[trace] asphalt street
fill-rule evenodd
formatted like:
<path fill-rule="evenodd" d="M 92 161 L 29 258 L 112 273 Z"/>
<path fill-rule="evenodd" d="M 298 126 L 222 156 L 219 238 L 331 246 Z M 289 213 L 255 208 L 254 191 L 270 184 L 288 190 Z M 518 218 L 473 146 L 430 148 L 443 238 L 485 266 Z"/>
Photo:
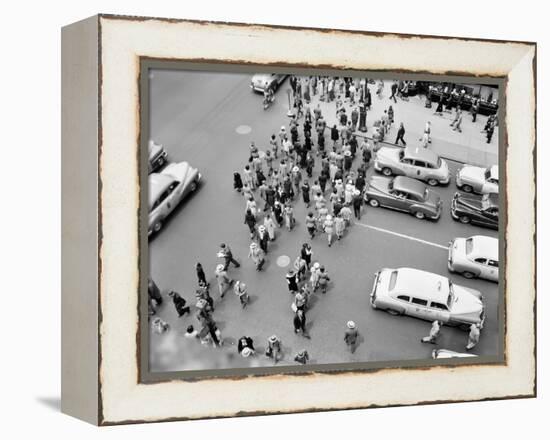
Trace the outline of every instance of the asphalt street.
<path fill-rule="evenodd" d="M 257 347 L 265 347 L 268 336 L 276 333 L 282 340 L 285 356 L 282 364 L 292 364 L 295 352 L 304 348 L 308 350 L 312 363 L 329 363 L 423 359 L 430 358 L 432 349 L 443 348 L 464 352 L 469 334 L 456 328 L 444 327 L 437 346 L 421 343 L 419 339 L 428 334 L 431 323 L 408 317 L 397 317 L 370 308 L 369 299 L 374 273 L 384 267 L 413 267 L 450 277 L 453 282 L 480 290 L 485 297 L 487 317 L 480 342 L 472 352 L 479 355 L 496 355 L 498 350 L 498 321 L 499 294 L 497 284 L 481 280 L 468 280 L 447 270 L 447 243 L 454 238 L 480 234 L 497 237 L 498 232 L 452 221 L 450 214 L 450 201 L 455 191 L 454 174 L 460 163 L 449 162 L 453 179 L 448 186 L 435 188 L 444 202 L 443 214 L 438 222 L 420 220 L 400 212 L 367 206 L 360 221 L 349 228 L 342 240 L 329 248 L 324 233 L 312 239 L 313 261 L 319 261 L 326 267 L 331 279 L 328 292 L 324 295 L 319 292 L 313 296 L 307 318 L 311 339 L 307 340 L 293 332 L 291 302 L 285 279 L 288 267 L 277 266 L 276 259 L 288 255 L 292 264 L 302 244 L 309 241 L 304 222 L 307 211 L 301 198 L 293 204 L 298 225 L 290 232 L 278 228 L 276 242 L 270 243 L 264 272 L 257 272 L 247 256 L 250 242 L 248 227 L 243 223 L 245 203 L 242 196 L 233 190 L 233 171 L 242 172 L 248 158 L 250 142 L 254 141 L 260 150 L 265 150 L 271 134 L 278 132 L 281 125 L 288 126 L 287 80 L 279 90 L 274 105 L 263 111 L 262 96 L 251 91 L 249 86 L 251 75 L 164 70 L 156 70 L 150 76 L 150 131 L 152 139 L 165 146 L 170 162 L 188 161 L 202 173 L 203 181 L 197 192 L 181 204 L 149 244 L 150 274 L 162 291 L 175 290 L 193 304 L 197 281 L 194 266 L 198 260 L 202 263 L 212 284 L 211 293 L 216 303 L 214 317 L 226 342 L 225 351 L 236 352 L 235 340 L 244 335 L 252 337 Z M 157 314 L 171 325 L 171 331 L 162 335 L 151 334 L 151 370 L 156 371 L 173 371 L 217 366 L 211 353 L 199 362 L 184 347 L 183 333 L 188 324 L 198 324 L 192 315 L 179 319 L 167 298 Z M 221 242 L 228 243 L 243 266 L 230 269 L 230 277 L 247 282 L 252 302 L 244 311 L 232 290 L 220 302 L 214 275 L 215 266 L 221 261 L 215 256 Z M 347 320 L 356 321 L 361 337 L 355 354 L 348 353 L 343 339 Z M 398 101 L 395 114 L 422 111 L 422 106 L 401 108 Z M 159 351 L 167 337 L 171 342 L 172 350 Z M 441 133 L 442 142 L 452 142 L 452 134 Z M 319 174 L 319 159 L 313 177 Z M 357 157 L 354 168 L 360 165 Z"/>

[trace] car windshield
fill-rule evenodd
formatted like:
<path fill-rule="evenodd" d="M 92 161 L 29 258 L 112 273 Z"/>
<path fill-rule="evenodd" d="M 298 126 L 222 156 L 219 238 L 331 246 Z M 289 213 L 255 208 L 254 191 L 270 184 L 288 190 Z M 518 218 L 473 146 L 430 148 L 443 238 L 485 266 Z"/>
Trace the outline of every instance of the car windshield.
<path fill-rule="evenodd" d="M 449 279 L 449 295 L 447 301 L 447 306 L 450 310 L 452 307 L 452 305 L 454 301 L 455 296 L 454 295 L 454 290 L 452 282 Z"/>
<path fill-rule="evenodd" d="M 389 182 L 388 187 L 389 190 L 393 190 L 394 184 L 393 185 L 393 180 Z"/>
<path fill-rule="evenodd" d="M 472 252 L 473 248 L 473 239 L 471 238 L 467 238 L 465 242 L 465 250 L 466 254 L 470 254 Z"/>
<path fill-rule="evenodd" d="M 390 278 L 388 290 L 390 291 L 394 289 L 396 284 L 398 272 L 396 271 L 392 271 Z"/>

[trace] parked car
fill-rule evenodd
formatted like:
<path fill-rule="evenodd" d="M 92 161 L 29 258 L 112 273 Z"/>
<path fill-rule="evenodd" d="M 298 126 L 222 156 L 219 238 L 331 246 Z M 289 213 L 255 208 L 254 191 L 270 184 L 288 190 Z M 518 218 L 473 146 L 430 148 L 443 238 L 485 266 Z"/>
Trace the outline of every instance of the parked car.
<path fill-rule="evenodd" d="M 449 183 L 450 179 L 450 174 L 447 162 L 439 157 L 436 153 L 428 149 L 420 147 L 407 147 L 403 149 L 391 147 L 382 147 L 376 152 L 374 163 L 374 168 L 383 174 L 388 177 L 392 175 L 402 175 L 424 181 L 433 186 L 440 184 L 444 185 Z"/>
<path fill-rule="evenodd" d="M 434 349 L 432 352 L 432 358 L 435 359 L 461 358 L 470 357 L 476 357 L 478 356 L 470 353 L 462 353 L 449 350 L 445 349 Z"/>
<path fill-rule="evenodd" d="M 498 166 L 496 165 L 486 168 L 478 167 L 469 165 L 465 165 L 456 172 L 456 184 L 459 189 L 470 194 L 472 192 L 480 194 L 493 193 L 498 193 L 499 189 L 499 179 Z"/>
<path fill-rule="evenodd" d="M 419 219 L 431 219 L 435 220 L 439 219 L 442 209 L 442 203 L 439 195 L 434 191 L 430 189 L 423 183 L 411 178 L 403 176 L 398 176 L 393 178 L 381 176 L 372 176 L 367 183 L 364 196 L 365 202 L 369 203 L 370 206 L 375 207 L 381 206 L 410 213 Z"/>
<path fill-rule="evenodd" d="M 498 239 L 481 235 L 478 235 L 467 238 L 456 238 L 449 243 L 448 260 L 448 269 L 452 272 L 456 272 L 461 274 L 467 278 L 483 278 L 491 281 L 498 282 L 499 276 L 499 258 Z"/>
<path fill-rule="evenodd" d="M 149 176 L 149 219 L 148 234 L 156 233 L 160 231 L 166 218 L 187 195 L 193 192 L 197 189 L 202 177 L 198 170 L 192 167 L 186 162 L 171 163 L 159 173 L 151 173 Z"/>
<path fill-rule="evenodd" d="M 157 171 L 165 165 L 167 158 L 167 154 L 163 146 L 163 145 L 155 143 L 153 140 L 150 140 L 148 144 L 148 172 L 151 173 Z"/>
<path fill-rule="evenodd" d="M 459 221 L 465 224 L 471 223 L 477 225 L 494 229 L 498 229 L 499 211 L 498 198 L 498 194 L 494 193 L 485 194 L 481 196 L 470 194 L 466 195 L 456 192 L 451 203 L 451 214 L 454 220 Z"/>
<path fill-rule="evenodd" d="M 370 297 L 371 306 L 376 309 L 385 310 L 394 315 L 407 315 L 430 321 L 438 320 L 445 324 L 453 326 L 460 326 L 466 329 L 472 324 L 483 324 L 485 316 L 483 298 L 479 291 L 452 283 L 448 278 L 428 272 L 411 268 L 400 268 L 396 269 L 386 268 L 376 273 L 374 282 Z"/>
<path fill-rule="evenodd" d="M 255 74 L 252 78 L 250 87 L 254 91 L 263 93 L 268 86 L 272 87 L 273 91 L 276 91 L 288 75 L 283 74 L 265 73 Z"/>

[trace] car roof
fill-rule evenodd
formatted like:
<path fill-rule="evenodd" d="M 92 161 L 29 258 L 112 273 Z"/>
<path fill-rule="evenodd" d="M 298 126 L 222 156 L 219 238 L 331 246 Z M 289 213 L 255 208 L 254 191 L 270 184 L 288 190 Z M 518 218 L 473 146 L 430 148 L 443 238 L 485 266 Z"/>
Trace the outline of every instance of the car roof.
<path fill-rule="evenodd" d="M 434 301 L 446 304 L 449 293 L 449 282 L 447 278 L 433 273 L 411 268 L 399 268 L 395 286 L 394 291 L 430 301 Z"/>
<path fill-rule="evenodd" d="M 491 177 L 497 180 L 499 179 L 499 174 L 498 165 L 494 165 L 490 167 L 490 173 Z"/>
<path fill-rule="evenodd" d="M 266 79 L 270 78 L 276 74 L 273 73 L 257 73 L 253 75 L 253 79 Z"/>
<path fill-rule="evenodd" d="M 420 147 L 406 147 L 404 151 L 404 158 L 416 160 L 416 159 L 433 164 L 438 164 L 439 156 L 433 151 L 426 148 Z"/>
<path fill-rule="evenodd" d="M 494 261 L 499 261 L 498 239 L 491 237 L 480 235 L 470 237 L 472 240 L 472 252 L 473 256 L 477 257 L 481 257 L 488 258 Z"/>
<path fill-rule="evenodd" d="M 166 174 L 153 173 L 149 175 L 149 190 L 148 194 L 149 202 L 149 209 L 151 209 L 155 202 L 166 189 L 173 183 L 175 179 L 171 176 Z"/>
<path fill-rule="evenodd" d="M 427 186 L 417 180 L 404 176 L 398 176 L 393 179 L 393 190 L 401 191 L 423 197 Z"/>

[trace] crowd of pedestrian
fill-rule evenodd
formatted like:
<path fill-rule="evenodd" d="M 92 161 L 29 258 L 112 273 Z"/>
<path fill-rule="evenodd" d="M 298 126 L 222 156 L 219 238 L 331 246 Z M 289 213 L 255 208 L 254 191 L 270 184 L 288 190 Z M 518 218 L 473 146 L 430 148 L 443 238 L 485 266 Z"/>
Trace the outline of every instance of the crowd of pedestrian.
<path fill-rule="evenodd" d="M 242 169 L 233 173 L 233 187 L 243 200 L 243 221 L 250 239 L 248 258 L 258 272 L 265 270 L 271 244 L 284 231 L 291 233 L 300 223 L 305 228 L 311 243 L 304 243 L 286 276 L 287 288 L 291 295 L 290 305 L 292 325 L 295 333 L 310 339 L 306 316 L 310 305 L 310 297 L 319 291 L 326 294 L 332 281 L 325 266 L 313 259 L 312 244 L 319 235 L 325 235 L 327 247 L 331 247 L 346 236 L 346 232 L 363 214 L 367 172 L 373 155 L 394 124 L 397 99 L 408 100 L 410 83 L 406 81 L 393 81 L 390 86 L 391 94 L 387 99 L 393 102 L 372 125 L 372 133 L 367 139 L 367 114 L 372 105 L 371 85 L 380 101 L 384 99 L 385 83 L 366 78 L 302 77 L 291 76 L 290 81 L 293 109 L 289 124 L 278 127 L 265 142 L 270 146 L 263 152 L 252 141 Z M 214 301 L 210 293 L 210 285 L 201 264 L 197 262 L 196 315 L 198 330 L 192 324 L 187 327 L 186 337 L 199 339 L 202 344 L 220 347 L 224 341 L 214 318 Z M 234 257 L 229 245 L 222 243 L 216 256 L 223 261 L 214 270 L 220 302 L 231 288 L 244 310 L 250 303 L 248 288 L 244 281 L 230 276 L 230 266 L 237 270 L 241 264 Z M 284 357 L 282 340 L 274 333 L 267 341 L 265 355 L 277 363 Z M 356 323 L 350 320 L 344 327 L 344 343 L 353 355 L 360 339 Z M 237 351 L 244 359 L 257 355 L 251 336 L 242 336 L 238 341 Z M 171 290 L 170 295 L 179 318 L 192 313 L 190 307 L 180 294 Z M 162 295 L 153 280 L 149 278 L 149 302 L 151 315 L 162 303 Z M 427 120 L 420 141 L 426 149 L 431 143 L 431 122 Z M 421 341 L 435 343 L 440 332 L 440 323 L 435 320 L 429 335 Z M 462 111 L 458 104 L 451 125 L 455 131 L 461 131 Z M 484 129 L 489 144 L 497 122 L 496 117 L 490 117 Z M 406 146 L 404 124 L 400 121 L 394 144 Z M 435 111 L 436 116 L 453 109 L 449 103 L 441 98 Z M 161 334 L 170 327 L 158 317 L 153 320 L 153 329 Z M 473 348 L 479 339 L 479 328 L 471 329 L 467 350 Z M 310 353 L 302 349 L 291 359 L 302 364 L 308 362 Z M 302 202 L 308 213 L 304 219 L 296 219 L 295 206 Z M 323 114 L 320 102 L 333 103 L 334 115 Z M 474 104 L 471 111 L 474 123 L 478 111 Z M 330 128 L 327 119 L 336 121 Z"/>

